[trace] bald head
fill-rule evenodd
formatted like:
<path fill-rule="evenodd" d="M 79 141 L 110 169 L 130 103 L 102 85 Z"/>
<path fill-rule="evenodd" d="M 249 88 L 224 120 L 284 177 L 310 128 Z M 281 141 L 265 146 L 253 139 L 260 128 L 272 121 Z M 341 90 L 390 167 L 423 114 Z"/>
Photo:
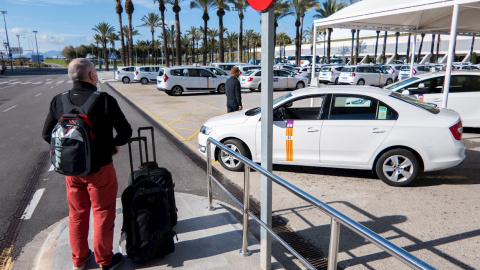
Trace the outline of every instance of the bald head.
<path fill-rule="evenodd" d="M 68 72 L 70 79 L 74 82 L 78 81 L 82 81 L 91 83 L 95 85 L 97 83 L 96 79 L 92 77 L 94 73 L 96 77 L 96 71 L 95 67 L 91 61 L 85 58 L 78 58 L 71 61 L 68 67 Z"/>

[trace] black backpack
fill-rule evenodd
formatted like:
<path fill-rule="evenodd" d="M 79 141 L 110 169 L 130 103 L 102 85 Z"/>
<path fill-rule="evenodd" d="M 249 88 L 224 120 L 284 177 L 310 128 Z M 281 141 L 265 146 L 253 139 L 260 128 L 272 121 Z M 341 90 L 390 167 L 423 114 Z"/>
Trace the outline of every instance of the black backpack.
<path fill-rule="evenodd" d="M 153 259 L 162 257 L 173 252 L 175 248 L 173 238 L 176 234 L 173 230 L 171 210 L 171 192 L 173 196 L 173 187 L 168 188 L 164 187 L 165 184 L 172 185 L 172 178 L 170 173 L 167 169 L 157 167 L 153 169 L 149 168 L 148 155 L 146 151 L 147 158 L 147 163 L 142 163 L 141 170 L 133 171 L 133 165 L 131 151 L 131 143 L 134 141 L 145 142 L 145 152 L 146 150 L 146 137 L 137 137 L 129 140 L 129 148 L 131 171 L 129 185 L 122 194 L 123 218 L 122 234 L 119 244 L 126 240 L 126 249 L 127 255 L 135 263 L 144 264 Z M 177 217 L 176 210 L 174 219 L 176 224 Z M 173 207 L 175 207 L 174 200 Z"/>
<path fill-rule="evenodd" d="M 51 161 L 54 167 L 56 172 L 70 176 L 83 176 L 88 175 L 93 172 L 91 167 L 92 149 L 94 138 L 91 123 L 89 119 L 88 114 L 102 93 L 95 91 L 83 105 L 78 107 L 72 104 L 69 97 L 69 91 L 62 93 L 63 114 L 51 133 L 50 154 Z"/>

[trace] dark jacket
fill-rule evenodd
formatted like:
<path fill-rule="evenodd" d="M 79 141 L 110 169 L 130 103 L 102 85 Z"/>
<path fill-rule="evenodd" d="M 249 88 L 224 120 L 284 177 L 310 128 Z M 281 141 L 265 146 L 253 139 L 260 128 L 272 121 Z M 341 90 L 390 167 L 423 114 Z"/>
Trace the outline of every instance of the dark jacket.
<path fill-rule="evenodd" d="M 113 161 L 112 156 L 115 146 L 125 145 L 132 134 L 132 130 L 130 125 L 126 119 L 117 102 L 116 99 L 104 92 L 97 101 L 88 115 L 91 122 L 94 136 L 92 163 L 92 171 L 97 171 L 101 167 L 107 165 Z M 63 114 L 63 105 L 61 93 L 53 98 L 50 105 L 50 109 L 45 122 L 42 134 L 43 139 L 50 144 L 51 133 L 60 118 Z M 72 103 L 76 106 L 82 106 L 97 88 L 92 84 L 84 82 L 74 82 L 72 90 L 69 93 L 69 97 Z M 113 135 L 113 128 L 116 132 L 116 136 Z"/>
<path fill-rule="evenodd" d="M 227 80 L 226 84 L 226 88 L 225 90 L 227 98 L 227 103 L 236 105 L 241 106 L 242 106 L 241 95 L 241 86 L 239 80 L 234 76 L 232 76 Z"/>

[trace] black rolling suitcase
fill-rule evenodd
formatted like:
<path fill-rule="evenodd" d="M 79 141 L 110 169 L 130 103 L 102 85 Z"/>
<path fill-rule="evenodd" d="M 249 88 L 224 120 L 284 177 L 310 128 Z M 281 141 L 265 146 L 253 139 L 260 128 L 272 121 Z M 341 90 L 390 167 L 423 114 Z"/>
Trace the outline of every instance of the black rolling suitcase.
<path fill-rule="evenodd" d="M 126 247 L 127 255 L 135 263 L 143 264 L 155 258 L 161 258 L 168 254 L 173 252 L 175 248 L 173 238 L 176 234 L 172 228 L 177 221 L 176 209 L 173 188 L 174 186 L 170 172 L 164 168 L 158 167 L 155 156 L 155 150 L 153 134 L 153 128 L 148 127 L 138 129 L 139 136 L 142 129 L 150 129 L 152 134 L 152 143 L 154 162 L 149 162 L 148 157 L 147 137 L 140 137 L 131 138 L 128 144 L 129 150 L 131 174 L 129 178 L 129 185 L 122 194 L 123 218 L 122 236 L 119 243 L 126 239 Z M 140 160 L 140 170 L 133 170 L 132 150 L 131 144 L 137 140 L 139 144 Z M 145 162 L 143 161 L 142 144 L 144 144 L 145 156 Z"/>

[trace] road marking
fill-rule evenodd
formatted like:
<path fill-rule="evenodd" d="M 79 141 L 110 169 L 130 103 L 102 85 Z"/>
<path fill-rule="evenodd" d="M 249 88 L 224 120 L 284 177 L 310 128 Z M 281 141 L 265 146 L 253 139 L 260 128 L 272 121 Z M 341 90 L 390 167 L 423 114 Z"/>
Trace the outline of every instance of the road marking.
<path fill-rule="evenodd" d="M 51 89 L 55 87 L 53 86 L 52 86 Z"/>
<path fill-rule="evenodd" d="M 56 84 L 58 84 L 56 85 L 63 83 L 65 81 L 63 80 L 59 81 L 58 80 Z"/>
<path fill-rule="evenodd" d="M 41 95 L 42 95 L 42 93 L 38 93 L 40 94 L 34 95 L 37 97 Z"/>
<path fill-rule="evenodd" d="M 49 84 L 53 83 L 53 81 L 48 81 L 44 84 Z"/>
<path fill-rule="evenodd" d="M 13 106 L 3 111 L 4 112 L 6 112 L 18 106 L 16 105 Z"/>
<path fill-rule="evenodd" d="M 36 84 L 41 84 L 43 82 L 36 82 L 31 84 L 38 85 Z"/>
<path fill-rule="evenodd" d="M 53 171 L 54 169 L 54 165 L 52 164 L 49 169 L 48 171 Z"/>
<path fill-rule="evenodd" d="M 30 202 L 27 206 L 21 218 L 22 219 L 26 220 L 30 219 L 42 196 L 45 190 L 45 188 L 41 188 L 43 189 L 38 189 L 33 196 L 32 200 Z"/>

